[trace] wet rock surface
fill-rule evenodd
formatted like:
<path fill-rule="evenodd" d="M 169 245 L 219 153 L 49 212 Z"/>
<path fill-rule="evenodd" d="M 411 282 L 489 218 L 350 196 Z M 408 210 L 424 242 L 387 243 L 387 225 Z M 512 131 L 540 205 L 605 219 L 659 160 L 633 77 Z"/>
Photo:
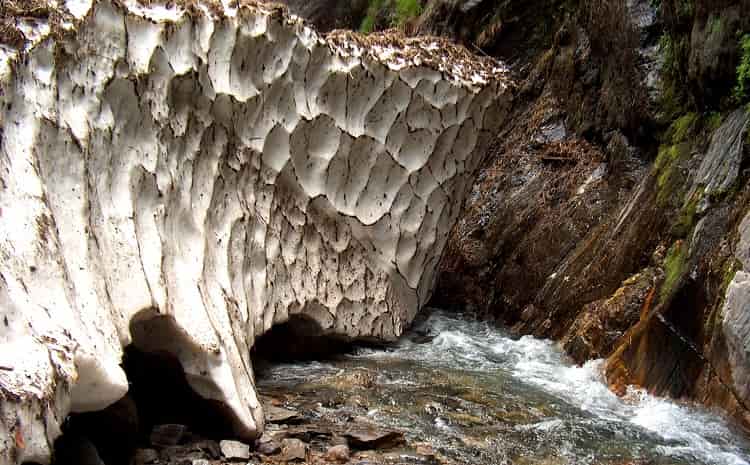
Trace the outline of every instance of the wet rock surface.
<path fill-rule="evenodd" d="M 703 195 L 710 197 L 730 190 L 737 181 L 743 158 L 743 138 L 746 133 L 748 122 L 750 116 L 745 109 L 739 109 L 730 114 L 720 127 L 712 134 L 710 144 L 694 177 L 693 183 L 693 190 L 697 190 L 699 186 L 703 188 Z"/>
<path fill-rule="evenodd" d="M 655 295 L 655 283 L 660 279 L 659 270 L 646 269 L 640 273 L 624 281 L 622 286 L 609 298 L 592 302 L 584 306 L 581 312 L 561 342 L 567 353 L 578 363 L 582 364 L 589 360 L 605 358 L 610 355 L 620 340 L 631 327 L 640 319 L 642 310 L 650 308 Z"/>

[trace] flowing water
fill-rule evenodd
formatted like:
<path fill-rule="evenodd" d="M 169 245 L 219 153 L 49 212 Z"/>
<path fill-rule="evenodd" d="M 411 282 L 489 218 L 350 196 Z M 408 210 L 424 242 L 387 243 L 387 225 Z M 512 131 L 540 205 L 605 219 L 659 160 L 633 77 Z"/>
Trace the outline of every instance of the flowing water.
<path fill-rule="evenodd" d="M 456 463 L 485 464 L 603 464 L 750 465 L 750 445 L 736 428 L 719 415 L 700 408 L 653 397 L 635 389 L 622 399 L 611 393 L 602 381 L 600 360 L 580 367 L 571 364 L 555 343 L 529 337 L 513 338 L 501 330 L 484 323 L 464 320 L 443 312 L 436 312 L 395 345 L 381 349 L 361 349 L 332 361 L 276 365 L 259 379 L 259 389 L 278 393 L 280 389 L 338 400 L 317 404 L 321 412 L 338 403 L 358 407 L 362 414 L 376 423 L 402 430 L 409 441 L 430 444 L 435 451 Z M 432 339 L 417 336 L 428 332 L 436 336 Z M 341 382 L 352 377 L 354 372 L 355 382 Z"/>

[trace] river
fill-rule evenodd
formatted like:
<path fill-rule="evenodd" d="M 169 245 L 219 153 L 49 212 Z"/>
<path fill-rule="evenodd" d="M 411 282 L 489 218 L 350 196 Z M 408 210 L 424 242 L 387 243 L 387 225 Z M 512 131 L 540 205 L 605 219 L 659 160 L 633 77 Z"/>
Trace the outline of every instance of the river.
<path fill-rule="evenodd" d="M 382 348 L 361 348 L 333 360 L 300 362 L 275 365 L 264 371 L 258 380 L 260 392 L 308 394 L 326 400 L 316 406 L 321 412 L 340 404 L 356 409 L 375 423 L 403 431 L 409 442 L 429 444 L 437 453 L 455 463 L 480 464 L 565 464 L 750 465 L 750 444 L 736 427 L 717 413 L 695 406 L 654 397 L 634 388 L 622 399 L 608 390 L 601 375 L 602 361 L 592 361 L 580 367 L 571 363 L 554 342 L 527 337 L 517 338 L 487 323 L 472 321 L 441 311 L 435 311 L 395 345 Z M 370 380 L 365 383 L 341 383 L 341 378 L 353 373 Z"/>

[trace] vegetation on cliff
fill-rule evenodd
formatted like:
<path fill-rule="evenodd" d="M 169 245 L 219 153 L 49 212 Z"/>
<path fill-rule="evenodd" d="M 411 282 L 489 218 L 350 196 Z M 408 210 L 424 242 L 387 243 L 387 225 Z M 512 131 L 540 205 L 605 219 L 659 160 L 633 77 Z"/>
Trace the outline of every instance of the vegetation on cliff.
<path fill-rule="evenodd" d="M 750 34 L 744 34 L 739 41 L 741 56 L 736 72 L 737 82 L 734 91 L 734 96 L 738 104 L 742 104 L 750 101 Z"/>
<path fill-rule="evenodd" d="M 423 8 L 421 0 L 370 0 L 366 16 L 363 20 L 360 26 L 360 31 L 366 33 L 385 28 L 392 27 L 403 27 L 406 22 L 419 16 L 422 12 Z"/>

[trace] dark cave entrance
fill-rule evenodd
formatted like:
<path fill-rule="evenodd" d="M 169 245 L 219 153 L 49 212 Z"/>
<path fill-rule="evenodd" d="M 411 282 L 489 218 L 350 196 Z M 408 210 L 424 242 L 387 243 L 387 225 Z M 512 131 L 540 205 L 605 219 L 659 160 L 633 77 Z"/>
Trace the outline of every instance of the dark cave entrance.
<path fill-rule="evenodd" d="M 303 314 L 290 315 L 288 322 L 276 325 L 256 340 L 251 353 L 256 377 L 263 376 L 265 369 L 278 363 L 302 361 L 330 359 L 353 350 L 353 342 L 341 338 L 327 335 L 315 320 Z"/>
<path fill-rule="evenodd" d="M 122 366 L 130 383 L 127 395 L 101 411 L 70 414 L 63 426 L 63 435 L 56 440 L 53 465 L 129 465 L 137 448 L 162 449 L 171 445 L 182 445 L 208 439 L 213 440 L 230 439 L 234 437 L 230 414 L 220 402 L 203 398 L 191 388 L 181 364 L 174 354 L 175 347 L 185 342 L 170 317 L 148 311 L 131 323 L 132 344 L 125 349 Z M 159 425 L 177 425 L 161 429 L 166 433 L 154 432 Z M 161 440 L 163 444 L 154 444 Z"/>

